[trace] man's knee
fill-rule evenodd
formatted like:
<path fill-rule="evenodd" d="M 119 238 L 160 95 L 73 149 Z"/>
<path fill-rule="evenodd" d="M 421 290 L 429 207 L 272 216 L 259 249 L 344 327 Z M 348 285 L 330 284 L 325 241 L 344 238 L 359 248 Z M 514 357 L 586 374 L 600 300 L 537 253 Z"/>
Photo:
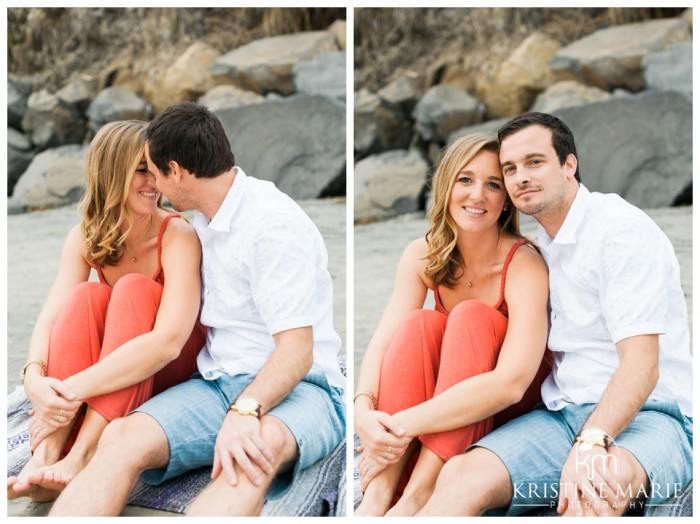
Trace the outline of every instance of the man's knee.
<path fill-rule="evenodd" d="M 477 447 L 467 453 L 456 456 L 447 461 L 441 471 L 436 484 L 436 492 L 443 491 L 460 490 L 460 497 L 463 501 L 464 506 L 461 511 L 468 514 L 479 514 L 489 509 L 508 505 L 512 497 L 512 490 L 508 470 L 498 456 L 489 450 Z"/>
<path fill-rule="evenodd" d="M 281 461 L 278 461 L 279 465 L 294 459 L 297 454 L 297 447 L 295 438 L 287 426 L 278 418 L 271 416 L 264 416 L 261 420 L 261 432 L 263 440 L 275 455 L 280 457 Z"/>
<path fill-rule="evenodd" d="M 156 421 L 149 416 L 142 413 L 137 413 L 125 417 L 116 419 L 110 422 L 101 435 L 96 452 L 102 459 L 136 469 L 141 469 L 166 465 L 169 457 L 167 438 Z"/>

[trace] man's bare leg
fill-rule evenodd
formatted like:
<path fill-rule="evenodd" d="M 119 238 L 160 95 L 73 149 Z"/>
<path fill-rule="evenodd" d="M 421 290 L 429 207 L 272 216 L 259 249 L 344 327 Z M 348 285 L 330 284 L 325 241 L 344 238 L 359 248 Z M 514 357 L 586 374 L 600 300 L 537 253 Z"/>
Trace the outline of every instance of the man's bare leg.
<path fill-rule="evenodd" d="M 187 512 L 188 516 L 200 515 L 217 516 L 247 516 L 260 515 L 267 491 L 276 473 L 292 466 L 293 462 L 297 456 L 297 446 L 295 438 L 286 425 L 274 416 L 263 416 L 261 422 L 263 438 L 275 456 L 274 473 L 268 475 L 261 471 L 263 481 L 260 486 L 254 485 L 237 465 L 234 466 L 238 481 L 236 487 L 230 486 L 222 472 L 192 503 Z"/>
<path fill-rule="evenodd" d="M 117 419 L 111 422 L 104 431 L 92 459 L 88 464 L 68 485 L 55 502 L 49 514 L 51 516 L 68 516 L 91 515 L 99 516 L 120 515 L 141 472 L 148 469 L 165 467 L 169 460 L 169 448 L 167 438 L 160 424 L 150 416 L 143 413 L 135 413 L 124 418 Z"/>
<path fill-rule="evenodd" d="M 457 456 L 448 461 L 439 474 L 433 494 L 425 505 L 416 515 L 421 516 L 443 516 L 464 515 L 477 516 L 490 509 L 509 505 L 512 497 L 512 487 L 508 470 L 498 456 L 485 448 L 478 447 L 465 454 Z"/>

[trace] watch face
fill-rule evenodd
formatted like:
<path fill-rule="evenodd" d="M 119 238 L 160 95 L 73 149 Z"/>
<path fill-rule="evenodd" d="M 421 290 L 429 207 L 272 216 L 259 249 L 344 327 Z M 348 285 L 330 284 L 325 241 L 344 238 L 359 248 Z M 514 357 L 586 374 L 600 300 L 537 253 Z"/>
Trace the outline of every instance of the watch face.
<path fill-rule="evenodd" d="M 248 397 L 241 397 L 236 401 L 236 405 L 240 410 L 247 411 L 256 411 L 258 408 L 258 402 L 252 398 Z"/>

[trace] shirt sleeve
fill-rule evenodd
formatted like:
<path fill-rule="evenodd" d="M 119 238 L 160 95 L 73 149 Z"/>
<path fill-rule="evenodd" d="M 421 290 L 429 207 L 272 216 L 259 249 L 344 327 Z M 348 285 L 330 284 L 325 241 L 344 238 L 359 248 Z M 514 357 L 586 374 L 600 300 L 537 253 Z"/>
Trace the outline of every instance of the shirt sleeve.
<path fill-rule="evenodd" d="M 601 275 L 600 300 L 608 328 L 614 343 L 633 336 L 652 334 L 661 334 L 665 332 L 665 320 L 668 307 L 668 290 L 672 271 L 671 258 L 673 254 L 670 244 L 661 230 L 646 215 L 643 219 L 625 217 L 601 239 L 604 243 L 601 253 Z"/>
<path fill-rule="evenodd" d="M 294 215 L 284 215 L 266 223 L 252 245 L 253 263 L 251 269 L 251 289 L 253 300 L 270 333 L 274 335 L 282 331 L 314 325 L 317 319 L 318 270 L 325 266 L 325 247 L 319 233 L 313 224 Z"/>

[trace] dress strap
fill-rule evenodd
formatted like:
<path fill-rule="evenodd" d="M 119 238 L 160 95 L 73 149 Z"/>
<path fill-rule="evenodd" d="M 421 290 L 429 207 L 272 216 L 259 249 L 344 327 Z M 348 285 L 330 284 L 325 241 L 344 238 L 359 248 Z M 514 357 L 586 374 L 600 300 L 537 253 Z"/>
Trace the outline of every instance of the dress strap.
<path fill-rule="evenodd" d="M 157 249 L 158 263 L 157 270 L 154 276 L 153 275 L 153 280 L 159 281 L 159 278 L 162 278 L 162 263 L 161 259 L 162 249 L 162 238 L 166 229 L 167 225 L 171 219 L 180 217 L 180 215 L 176 213 L 171 213 L 167 216 L 166 216 L 161 225 L 157 241 Z"/>
<path fill-rule="evenodd" d="M 518 242 L 514 243 L 506 257 L 505 262 L 504 260 L 501 276 L 501 281 L 499 301 L 495 307 L 496 310 L 501 310 L 504 304 L 505 300 L 504 291 L 505 293 L 506 276 L 507 270 L 513 256 L 518 248 L 527 243 L 527 240 L 519 240 Z"/>

